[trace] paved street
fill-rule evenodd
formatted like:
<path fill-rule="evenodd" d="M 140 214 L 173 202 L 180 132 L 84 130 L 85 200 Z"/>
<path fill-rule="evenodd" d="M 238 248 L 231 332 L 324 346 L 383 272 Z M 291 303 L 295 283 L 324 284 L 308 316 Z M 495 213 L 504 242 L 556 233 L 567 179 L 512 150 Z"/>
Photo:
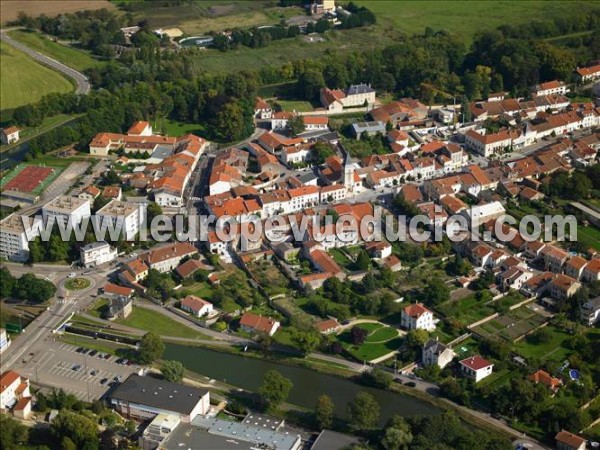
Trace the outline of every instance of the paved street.
<path fill-rule="evenodd" d="M 83 74 L 61 63 L 54 59 L 37 52 L 10 37 L 6 32 L 10 30 L 0 30 L 0 40 L 25 53 L 45 65 L 64 74 L 75 81 L 77 86 L 76 91 L 77 94 L 85 94 L 89 93 L 91 86 L 87 77 Z"/>

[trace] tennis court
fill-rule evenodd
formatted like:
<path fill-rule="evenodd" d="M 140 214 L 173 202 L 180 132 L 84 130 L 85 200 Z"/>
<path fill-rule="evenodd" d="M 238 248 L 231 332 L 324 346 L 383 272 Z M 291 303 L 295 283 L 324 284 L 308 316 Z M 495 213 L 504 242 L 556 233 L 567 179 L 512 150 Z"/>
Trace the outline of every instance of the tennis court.
<path fill-rule="evenodd" d="M 5 191 L 15 191 L 36 194 L 40 194 L 50 183 L 56 179 L 63 169 L 56 167 L 28 165 L 20 165 L 2 179 L 0 183 L 0 188 Z"/>

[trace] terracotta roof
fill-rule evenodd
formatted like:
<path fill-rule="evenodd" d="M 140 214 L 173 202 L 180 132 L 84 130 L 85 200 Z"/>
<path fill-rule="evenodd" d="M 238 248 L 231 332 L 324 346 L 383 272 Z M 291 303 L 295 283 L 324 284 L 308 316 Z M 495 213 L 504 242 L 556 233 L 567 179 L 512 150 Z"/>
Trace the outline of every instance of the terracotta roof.
<path fill-rule="evenodd" d="M 328 117 L 326 116 L 304 116 L 303 119 L 305 125 L 327 125 L 328 123 Z"/>
<path fill-rule="evenodd" d="M 556 435 L 555 440 L 576 449 L 585 444 L 586 440 L 568 431 L 562 430 Z"/>
<path fill-rule="evenodd" d="M 545 385 L 554 390 L 558 388 L 558 387 L 562 385 L 562 381 L 559 379 L 552 376 L 548 373 L 541 369 L 532 374 L 527 378 L 536 383 L 540 383 Z"/>
<path fill-rule="evenodd" d="M 407 315 L 412 318 L 416 318 L 417 319 L 426 313 L 431 313 L 431 311 L 429 310 L 421 304 L 419 303 L 415 303 L 417 304 L 413 304 L 406 306 L 403 310 L 403 312 Z"/>
<path fill-rule="evenodd" d="M 171 244 L 151 251 L 145 255 L 146 262 L 151 265 L 170 259 L 179 257 L 182 258 L 187 255 L 194 254 L 198 252 L 197 248 L 193 245 L 187 242 L 181 242 L 179 243 Z"/>
<path fill-rule="evenodd" d="M 478 355 L 461 360 L 460 364 L 473 370 L 477 371 L 490 366 L 494 364 L 490 362 Z"/>
<path fill-rule="evenodd" d="M 200 269 L 207 269 L 207 266 L 198 260 L 193 259 L 189 259 L 189 260 L 179 265 L 176 269 L 176 271 L 181 277 L 185 278 L 189 276 L 195 272 Z"/>
<path fill-rule="evenodd" d="M 340 325 L 336 319 L 328 319 L 316 323 L 315 326 L 319 332 L 323 332 L 330 331 L 329 330 L 338 328 Z"/>
<path fill-rule="evenodd" d="M 244 313 L 240 321 L 240 325 L 246 327 L 251 328 L 256 331 L 261 332 L 270 333 L 277 322 L 274 319 L 250 313 Z"/>
<path fill-rule="evenodd" d="M 17 403 L 14 407 L 15 412 L 16 411 L 20 411 L 24 410 L 27 406 L 27 405 L 31 403 L 32 398 L 30 397 L 22 397 Z"/>
<path fill-rule="evenodd" d="M 269 104 L 262 98 L 257 96 L 255 100 L 255 110 L 263 110 L 270 109 Z"/>
<path fill-rule="evenodd" d="M 16 126 L 12 126 L 10 127 L 9 127 L 2 129 L 2 131 L 5 135 L 9 135 L 14 133 L 20 131 L 19 128 L 15 127 Z"/>
<path fill-rule="evenodd" d="M 150 125 L 148 122 L 144 121 L 137 121 L 128 129 L 127 133 L 130 134 L 139 134 L 143 132 L 146 127 Z"/>
<path fill-rule="evenodd" d="M 552 280 L 551 284 L 552 284 L 562 291 L 566 291 L 570 288 L 576 283 L 577 283 L 577 280 L 573 279 L 573 278 L 563 274 L 559 274 Z"/>
<path fill-rule="evenodd" d="M 103 191 L 102 196 L 106 198 L 118 198 L 121 192 L 121 188 L 118 186 L 106 186 Z"/>
<path fill-rule="evenodd" d="M 145 262 L 138 258 L 138 259 L 126 263 L 127 268 L 132 272 L 137 275 L 149 270 L 148 266 L 145 263 Z"/>
<path fill-rule="evenodd" d="M 125 287 L 118 285 L 109 282 L 104 285 L 104 292 L 107 294 L 112 294 L 116 295 L 129 296 L 133 294 L 134 290 L 131 288 Z"/>
<path fill-rule="evenodd" d="M 17 372 L 10 370 L 3 373 L 0 378 L 0 393 L 5 391 L 5 389 L 6 389 L 16 381 L 20 380 L 20 376 Z"/>
<path fill-rule="evenodd" d="M 201 298 L 193 295 L 188 295 L 181 301 L 181 305 L 191 309 L 197 311 L 201 310 L 204 306 L 208 305 L 212 305 L 212 303 Z"/>
<path fill-rule="evenodd" d="M 599 73 L 600 73 L 600 64 L 598 65 L 594 65 L 594 66 L 578 68 L 576 71 L 580 76 L 586 76 L 593 75 Z"/>

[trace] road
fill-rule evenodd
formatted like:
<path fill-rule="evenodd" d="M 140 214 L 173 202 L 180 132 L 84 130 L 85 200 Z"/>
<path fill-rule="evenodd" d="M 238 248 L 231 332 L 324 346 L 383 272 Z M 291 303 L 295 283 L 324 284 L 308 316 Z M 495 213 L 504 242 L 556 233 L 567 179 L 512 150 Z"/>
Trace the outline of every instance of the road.
<path fill-rule="evenodd" d="M 77 86 L 76 93 L 84 95 L 89 93 L 91 86 L 87 77 L 83 74 L 65 65 L 54 59 L 39 53 L 10 37 L 6 32 L 10 30 L 0 30 L 0 40 L 25 53 L 41 63 L 61 73 L 74 80 Z"/>

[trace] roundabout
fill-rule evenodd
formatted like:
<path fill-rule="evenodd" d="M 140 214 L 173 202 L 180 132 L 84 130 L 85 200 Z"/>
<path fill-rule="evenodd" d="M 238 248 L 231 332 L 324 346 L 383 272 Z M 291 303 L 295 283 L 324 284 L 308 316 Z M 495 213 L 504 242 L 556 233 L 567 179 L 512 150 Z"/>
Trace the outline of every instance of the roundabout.
<path fill-rule="evenodd" d="M 77 277 L 73 278 L 70 278 L 64 281 L 63 286 L 64 289 L 70 291 L 80 291 L 88 289 L 93 286 L 93 282 L 90 278 L 84 277 Z"/>

